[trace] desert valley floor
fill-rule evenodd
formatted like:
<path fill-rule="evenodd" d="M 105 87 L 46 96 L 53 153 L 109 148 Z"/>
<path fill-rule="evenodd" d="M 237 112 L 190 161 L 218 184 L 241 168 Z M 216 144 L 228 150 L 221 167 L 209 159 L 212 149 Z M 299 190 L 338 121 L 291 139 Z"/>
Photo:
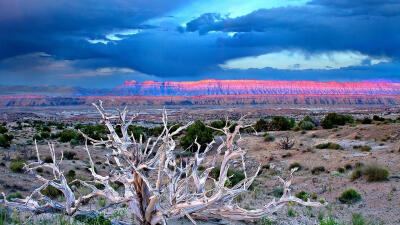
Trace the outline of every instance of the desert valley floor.
<path fill-rule="evenodd" d="M 365 223 L 378 224 L 400 224 L 400 121 L 396 120 L 398 113 L 390 112 L 380 116 L 392 121 L 374 121 L 370 124 L 364 124 L 357 122 L 329 129 L 324 129 L 320 127 L 309 130 L 268 131 L 255 133 L 243 133 L 239 141 L 239 145 L 248 152 L 246 159 L 249 171 L 254 173 L 258 165 L 262 168 L 250 191 L 240 196 L 235 202 L 246 209 L 257 208 L 274 198 L 279 197 L 280 188 L 281 184 L 276 176 L 287 177 L 291 168 L 298 167 L 292 187 L 292 194 L 302 193 L 315 201 L 322 201 L 328 203 L 326 207 L 312 208 L 295 205 L 287 205 L 278 212 L 263 220 L 253 221 L 258 224 L 320 224 L 321 220 L 331 218 L 342 224 L 354 224 L 355 215 L 360 217 Z M 17 123 L 13 119 L 17 120 L 22 118 L 11 118 L 12 113 L 3 113 L 3 118 L 8 117 L 7 127 L 14 138 L 10 147 L 0 151 L 0 191 L 8 194 L 13 193 L 19 193 L 26 196 L 39 186 L 40 182 L 30 175 L 25 173 L 12 171 L 10 167 L 13 161 L 18 158 L 25 158 L 28 162 L 34 159 L 34 146 L 32 142 L 35 134 L 39 132 L 29 123 L 35 120 L 43 119 L 40 110 L 38 118 L 27 114 L 18 114 L 27 117 L 32 117 L 22 128 L 16 129 Z M 88 162 L 87 153 L 81 144 L 62 143 L 56 139 L 51 140 L 45 139 L 38 142 L 38 147 L 41 157 L 49 156 L 48 146 L 47 142 L 53 142 L 58 156 L 63 152 L 74 152 L 74 157 L 70 159 L 64 159 L 62 167 L 64 171 L 74 171 L 74 176 L 84 178 L 90 175 L 86 169 Z M 387 178 L 381 181 L 370 182 L 363 176 L 354 178 L 355 171 L 368 166 L 386 168 L 389 172 Z M 93 158 L 100 173 L 105 173 L 104 158 L 108 150 L 103 147 L 91 149 Z M 349 205 L 338 200 L 339 196 L 348 189 L 354 189 L 361 195 L 361 199 Z M 290 149 L 284 150 L 278 145 L 285 136 L 291 138 L 295 143 Z M 82 122 L 75 118 L 63 118 L 59 120 L 71 127 Z M 103 199 L 95 199 L 87 203 L 86 207 L 90 208 L 105 204 Z M 372 112 L 358 112 L 353 116 L 361 120 L 365 117 L 372 117 Z M 308 113 L 298 109 L 296 121 L 300 121 Z M 189 219 L 177 220 L 172 224 L 190 224 Z M 120 217 L 129 216 L 129 212 L 120 207 Z M 33 221 L 41 221 L 49 215 L 42 215 L 33 217 Z M 256 114 L 247 122 L 253 122 L 264 116 Z M 233 169 L 241 171 L 241 163 L 233 163 Z M 55 125 L 50 126 L 52 134 L 59 131 Z M 326 112 L 319 112 L 316 118 L 321 119 Z M 118 209 L 112 208 L 105 211 L 110 214 Z M 46 176 L 50 176 L 49 171 L 39 171 Z M 233 224 L 231 222 L 222 220 L 217 223 Z M 153 122 L 158 118 L 154 115 L 150 118 Z M 142 118 L 139 124 L 144 124 L 146 119 Z M 204 116 L 209 121 L 213 121 L 208 116 Z M 202 224 L 211 224 L 204 222 L 198 221 Z M 50 115 L 53 119 L 58 116 Z M 25 214 L 19 216 L 24 218 Z"/>

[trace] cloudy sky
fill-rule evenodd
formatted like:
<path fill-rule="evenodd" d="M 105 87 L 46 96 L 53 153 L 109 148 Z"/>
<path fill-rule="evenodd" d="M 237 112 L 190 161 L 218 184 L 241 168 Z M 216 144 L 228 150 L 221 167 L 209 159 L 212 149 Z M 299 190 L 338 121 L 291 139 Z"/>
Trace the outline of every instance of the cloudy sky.
<path fill-rule="evenodd" d="M 382 79 L 398 81 L 400 77 L 400 0 L 191 0 L 0 0 L 0 84 L 43 85 L 62 85 L 103 88 L 113 87 L 127 80 L 151 80 L 164 81 L 168 80 L 233 79 L 356 81 Z"/>

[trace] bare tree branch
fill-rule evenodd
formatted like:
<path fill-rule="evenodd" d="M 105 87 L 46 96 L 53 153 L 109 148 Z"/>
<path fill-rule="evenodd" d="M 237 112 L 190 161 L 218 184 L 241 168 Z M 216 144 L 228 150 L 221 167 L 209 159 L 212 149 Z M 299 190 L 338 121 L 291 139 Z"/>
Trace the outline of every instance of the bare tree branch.
<path fill-rule="evenodd" d="M 77 179 L 68 184 L 60 167 L 63 155 L 57 163 L 54 145 L 48 144 L 53 163 L 45 163 L 40 160 L 39 151 L 36 144 L 37 162 L 25 165 L 25 170 L 32 174 L 43 184 L 24 199 L 13 199 L 9 202 L 4 194 L 1 202 L 8 206 L 22 210 L 36 213 L 57 212 L 69 215 L 87 213 L 82 207 L 82 203 L 96 196 L 102 196 L 109 200 L 111 205 L 126 203 L 137 221 L 145 225 L 166 223 L 166 220 L 187 217 L 194 223 L 194 219 L 207 219 L 224 218 L 232 220 L 253 220 L 273 213 L 289 202 L 295 202 L 301 205 L 318 207 L 323 205 L 317 202 L 304 201 L 291 195 L 290 188 L 295 170 L 291 170 L 290 177 L 286 180 L 279 178 L 283 185 L 284 192 L 281 198 L 267 203 L 262 209 L 247 210 L 233 204 L 233 200 L 242 193 L 247 191 L 257 176 L 260 166 L 254 171 L 249 171 L 246 165 L 246 151 L 238 146 L 237 142 L 241 140 L 240 130 L 251 125 L 243 125 L 244 115 L 235 124 L 226 117 L 226 124 L 222 129 L 212 128 L 222 133 L 225 138 L 221 138 L 221 142 L 217 147 L 214 140 L 208 144 L 203 152 L 200 151 L 201 147 L 196 138 L 192 146 L 198 147 L 192 157 L 184 156 L 178 151 L 174 137 L 194 123 L 192 121 L 171 132 L 172 127 L 168 127 L 168 120 L 167 111 L 163 108 L 162 115 L 163 131 L 156 139 L 148 138 L 146 142 L 141 134 L 138 141 L 129 132 L 129 128 L 137 114 L 127 119 L 128 111 L 126 107 L 116 115 L 107 114 L 100 100 L 98 104 L 93 104 L 102 116 L 102 122 L 109 132 L 106 140 L 95 140 L 80 131 L 86 140 L 84 148 L 88 155 L 90 164 L 89 170 L 93 179 L 90 183 Z M 106 157 L 105 162 L 109 167 L 108 175 L 103 176 L 96 172 L 88 142 L 95 146 L 104 145 L 113 151 Z M 245 178 L 231 188 L 226 185 L 229 179 L 228 172 L 234 161 L 240 161 L 244 172 Z M 64 202 L 53 201 L 40 192 L 49 185 L 63 192 Z M 48 168 L 52 170 L 54 179 L 49 180 L 33 172 L 38 167 Z M 88 194 L 82 195 L 75 186 L 69 185 L 79 184 L 91 190 Z M 114 190 L 111 185 L 116 182 L 123 184 L 124 190 L 119 192 Z M 119 122 L 122 136 L 118 135 L 112 123 L 115 119 Z M 220 171 L 216 179 L 210 177 L 210 172 L 218 166 Z M 94 184 L 101 184 L 105 187 L 101 191 Z M 116 161 L 111 165 L 110 160 Z"/>

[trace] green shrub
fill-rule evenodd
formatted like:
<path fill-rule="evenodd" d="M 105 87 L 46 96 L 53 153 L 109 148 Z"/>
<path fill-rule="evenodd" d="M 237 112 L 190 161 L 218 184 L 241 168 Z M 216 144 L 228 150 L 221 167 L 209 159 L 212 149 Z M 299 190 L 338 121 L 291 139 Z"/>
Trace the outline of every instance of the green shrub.
<path fill-rule="evenodd" d="M 307 115 L 303 120 L 299 122 L 298 127 L 303 130 L 312 130 L 315 126 L 315 125 L 311 117 Z"/>
<path fill-rule="evenodd" d="M 295 211 L 291 208 L 290 208 L 287 213 L 288 216 L 291 217 L 295 217 L 296 215 Z"/>
<path fill-rule="evenodd" d="M 272 195 L 277 198 L 279 198 L 283 195 L 284 189 L 282 188 L 277 188 L 272 191 Z"/>
<path fill-rule="evenodd" d="M 77 173 L 73 170 L 69 170 L 67 174 L 67 176 L 70 180 L 71 179 L 75 178 L 76 174 Z"/>
<path fill-rule="evenodd" d="M 362 177 L 363 173 L 361 168 L 356 168 L 351 174 L 350 176 L 350 180 L 353 181 L 361 177 Z"/>
<path fill-rule="evenodd" d="M 155 127 L 149 129 L 149 134 L 154 137 L 158 137 L 160 134 L 161 136 L 161 134 L 164 129 L 164 127 L 162 126 L 159 126 Z"/>
<path fill-rule="evenodd" d="M 73 130 L 63 130 L 61 133 L 60 131 L 58 135 L 59 137 L 59 141 L 64 143 L 69 142 L 73 139 L 78 140 L 80 140 L 84 137 L 77 132 Z"/>
<path fill-rule="evenodd" d="M 277 223 L 275 222 L 270 220 L 268 217 L 265 216 L 263 217 L 259 220 L 259 224 L 264 225 L 273 225 Z"/>
<path fill-rule="evenodd" d="M 45 188 L 46 189 L 41 190 L 41 193 L 46 196 L 52 199 L 54 199 L 62 195 L 62 192 L 56 188 L 50 185 Z"/>
<path fill-rule="evenodd" d="M 149 129 L 147 127 L 131 125 L 128 128 L 127 132 L 130 137 L 131 135 L 137 140 L 139 140 L 142 135 L 143 140 L 147 140 L 145 139 L 147 138 Z M 105 130 L 101 132 L 97 132 L 96 129 L 98 129 L 93 127 L 95 126 L 89 125 L 85 125 L 87 130 L 86 131 L 82 131 L 86 134 L 91 136 L 88 136 L 92 138 L 98 140 L 102 138 L 102 136 L 107 134 L 104 126 L 101 128 Z M 115 130 L 119 137 L 122 137 L 121 125 L 117 125 L 115 129 Z M 104 136 L 103 139 L 105 138 Z"/>
<path fill-rule="evenodd" d="M 314 123 L 313 123 L 309 121 L 302 121 L 299 125 L 300 129 L 305 130 L 311 130 L 315 127 Z"/>
<path fill-rule="evenodd" d="M 36 172 L 42 173 L 44 170 L 43 168 L 39 167 L 40 168 L 36 168 Z"/>
<path fill-rule="evenodd" d="M 43 132 L 47 132 L 50 133 L 51 132 L 51 128 L 48 126 L 44 126 L 42 129 Z"/>
<path fill-rule="evenodd" d="M 212 130 L 204 125 L 200 120 L 198 120 L 192 125 L 187 128 L 185 136 L 181 138 L 180 143 L 180 144 L 184 149 L 188 149 L 189 151 L 193 152 L 197 150 L 197 146 L 193 144 L 197 136 L 197 141 L 201 146 L 201 147 L 200 151 L 204 151 L 208 143 L 210 143 L 213 139 L 213 137 Z"/>
<path fill-rule="evenodd" d="M 313 119 L 308 115 L 304 117 L 302 121 L 304 121 L 313 122 L 314 124 Z"/>
<path fill-rule="evenodd" d="M 102 190 L 106 187 L 102 184 L 97 183 L 93 185 L 95 186 L 95 187 L 100 190 Z"/>
<path fill-rule="evenodd" d="M 13 135 L 4 134 L 0 134 L 0 147 L 7 148 L 9 148 L 14 137 Z"/>
<path fill-rule="evenodd" d="M 367 181 L 370 182 L 382 181 L 387 180 L 388 176 L 389 176 L 389 172 L 388 170 L 381 167 L 382 166 L 371 164 L 373 165 L 368 165 L 363 169 L 363 173 L 366 178 Z"/>
<path fill-rule="evenodd" d="M 117 181 L 111 183 L 111 187 L 116 191 L 118 191 L 119 188 L 123 186 L 123 184 L 121 182 Z"/>
<path fill-rule="evenodd" d="M 369 117 L 365 117 L 361 122 L 363 124 L 371 124 L 372 123 L 372 119 L 368 118 Z"/>
<path fill-rule="evenodd" d="M 381 117 L 377 115 L 374 115 L 373 118 L 373 120 L 378 121 L 385 121 L 385 118 Z"/>
<path fill-rule="evenodd" d="M 38 141 L 42 140 L 42 136 L 41 138 L 40 134 L 34 134 L 32 139 Z"/>
<path fill-rule="evenodd" d="M 361 196 L 358 192 L 353 189 L 349 189 L 349 190 L 344 191 L 339 198 L 338 198 L 341 203 L 350 204 L 352 204 L 357 202 L 361 200 Z"/>
<path fill-rule="evenodd" d="M 257 132 L 266 131 L 268 130 L 268 123 L 267 121 L 263 119 L 259 119 L 254 126 L 254 128 Z"/>
<path fill-rule="evenodd" d="M 328 218 L 323 219 L 320 221 L 320 225 L 341 225 L 340 223 L 336 222 L 334 218 L 330 217 Z"/>
<path fill-rule="evenodd" d="M 51 156 L 46 156 L 44 160 L 45 163 L 53 163 L 53 160 Z"/>
<path fill-rule="evenodd" d="M 311 195 L 304 191 L 301 191 L 295 194 L 297 195 L 294 195 L 298 198 L 303 200 L 304 201 L 308 201 L 306 200 L 311 198 Z"/>
<path fill-rule="evenodd" d="M 20 161 L 13 161 L 10 165 L 9 167 L 11 171 L 18 173 L 20 173 L 24 172 L 23 166 L 24 168 L 24 162 Z"/>
<path fill-rule="evenodd" d="M 2 206 L 1 208 L 0 206 L 0 225 L 12 224 L 12 218 L 10 214 L 11 214 L 8 209 Z"/>
<path fill-rule="evenodd" d="M 321 126 L 325 129 L 330 129 L 334 127 L 335 126 L 339 126 L 344 125 L 348 123 L 354 123 L 354 119 L 352 116 L 348 115 L 343 115 L 335 113 L 328 113 L 321 122 Z"/>
<path fill-rule="evenodd" d="M 6 127 L 2 126 L 0 126 L 0 134 L 4 134 L 8 132 L 8 129 Z"/>
<path fill-rule="evenodd" d="M 336 170 L 340 173 L 345 173 L 346 171 L 346 169 L 342 167 L 340 167 Z"/>
<path fill-rule="evenodd" d="M 112 223 L 109 219 L 105 218 L 103 214 L 101 214 L 101 215 L 95 218 L 84 219 L 82 222 L 84 222 L 85 225 L 112 225 Z"/>
<path fill-rule="evenodd" d="M 233 169 L 228 168 L 227 177 L 229 177 L 226 184 L 225 185 L 229 187 L 232 187 L 239 183 L 239 182 L 245 178 L 245 175 L 242 173 Z M 211 170 L 210 175 L 212 178 L 217 179 L 219 178 L 220 171 L 220 167 L 216 167 Z"/>
<path fill-rule="evenodd" d="M 328 119 L 325 119 L 321 121 L 321 126 L 325 129 L 332 129 L 334 125 L 332 121 Z"/>
<path fill-rule="evenodd" d="M 366 180 L 369 182 L 374 182 L 387 180 L 387 179 L 389 175 L 389 171 L 376 164 L 369 164 L 371 165 L 361 166 L 357 167 L 352 173 L 350 178 L 353 181 L 363 176 L 365 176 Z"/>
<path fill-rule="evenodd" d="M 346 170 L 351 170 L 353 168 L 351 164 L 347 163 L 348 164 L 344 164 L 346 165 L 344 166 Z"/>
<path fill-rule="evenodd" d="M 42 139 L 48 139 L 50 137 L 50 133 L 48 132 L 44 131 L 40 133 L 41 140 Z"/>
<path fill-rule="evenodd" d="M 243 129 L 242 127 L 243 131 L 240 132 L 251 134 L 249 133 L 254 133 L 254 128 L 252 127 L 247 127 Z"/>
<path fill-rule="evenodd" d="M 13 192 L 15 193 L 12 193 L 7 196 L 7 200 L 9 201 L 13 199 L 21 199 L 23 198 L 22 194 L 18 192 Z"/>
<path fill-rule="evenodd" d="M 108 132 L 105 126 L 101 124 L 97 125 L 85 124 L 87 125 L 81 124 L 75 125 L 75 129 L 79 129 L 88 136 L 93 139 L 97 140 L 101 140 L 101 139 L 105 140 Z M 143 130 L 142 127 L 130 125 L 128 128 L 128 134 L 131 135 L 132 133 L 137 140 L 139 138 L 141 133 L 145 133 L 148 129 L 143 127 Z M 116 131 L 119 136 L 123 136 L 122 135 L 120 127 L 119 125 Z M 76 140 L 82 140 L 79 138 L 73 138 Z"/>
<path fill-rule="evenodd" d="M 99 197 L 98 200 L 99 206 L 103 208 L 104 207 L 105 207 L 107 203 L 106 198 L 102 197 Z"/>
<path fill-rule="evenodd" d="M 283 131 L 288 130 L 292 128 L 291 126 L 291 122 L 286 118 L 282 116 L 274 116 L 271 121 L 270 124 L 272 130 Z"/>
<path fill-rule="evenodd" d="M 290 164 L 289 168 L 290 170 L 297 167 L 299 171 L 300 170 L 302 169 L 302 168 L 301 164 L 297 162 L 293 162 L 295 163 Z"/>
<path fill-rule="evenodd" d="M 351 225 L 375 225 L 375 223 L 366 220 L 361 213 L 355 213 L 357 214 L 352 214 L 352 216 Z"/>
<path fill-rule="evenodd" d="M 314 175 L 318 175 L 323 172 L 325 171 L 325 167 L 321 166 L 316 167 L 312 168 L 311 173 Z"/>
<path fill-rule="evenodd" d="M 73 160 L 76 155 L 76 153 L 71 151 L 67 151 L 65 152 L 64 153 L 64 158 L 66 158 L 68 160 Z"/>
<path fill-rule="evenodd" d="M 316 200 L 317 198 L 317 194 L 312 194 L 311 197 L 311 199 Z"/>
<path fill-rule="evenodd" d="M 149 129 L 147 127 L 139 126 L 130 125 L 128 128 L 128 135 L 133 135 L 136 140 L 139 140 L 141 135 L 142 135 L 143 140 L 146 140 L 146 137 L 149 136 Z M 101 134 L 98 134 L 99 137 L 98 137 L 94 139 L 99 139 Z M 173 132 L 171 127 L 170 128 L 171 130 L 169 131 Z M 179 125 L 173 127 L 179 127 L 180 123 Z M 104 125 L 103 128 L 104 129 L 105 129 Z M 119 134 L 122 135 L 122 134 L 123 133 Z M 104 135 L 106 134 L 105 132 Z"/>
<path fill-rule="evenodd" d="M 51 139 L 58 139 L 60 137 L 60 133 L 51 133 L 50 136 Z"/>
<path fill-rule="evenodd" d="M 220 129 L 224 128 L 225 124 L 226 126 L 226 121 L 224 120 L 217 120 L 219 121 L 215 121 L 211 122 L 210 126 L 214 128 Z"/>
<path fill-rule="evenodd" d="M 331 149 L 338 150 L 343 148 L 338 144 L 329 142 L 327 143 L 322 143 L 315 146 L 315 148 L 320 149 Z"/>

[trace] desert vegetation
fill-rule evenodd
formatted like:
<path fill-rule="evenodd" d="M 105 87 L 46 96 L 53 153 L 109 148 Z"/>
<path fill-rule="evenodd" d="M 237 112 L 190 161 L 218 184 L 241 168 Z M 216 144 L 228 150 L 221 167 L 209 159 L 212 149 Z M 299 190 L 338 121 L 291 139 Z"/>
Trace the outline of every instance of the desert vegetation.
<path fill-rule="evenodd" d="M 362 115 L 328 114 L 321 115 L 246 117 L 240 120 L 240 115 L 231 120 L 226 117 L 209 120 L 177 121 L 148 124 L 136 123 L 128 124 L 130 118 L 126 117 L 125 126 L 120 121 L 120 115 L 112 116 L 104 111 L 108 117 L 117 137 L 123 140 L 125 131 L 135 149 L 155 146 L 152 154 L 148 156 L 150 160 L 161 160 L 157 153 L 161 144 L 172 146 L 163 141 L 167 130 L 175 135 L 168 140 L 175 146 L 171 153 L 174 161 L 164 167 L 160 188 L 162 195 L 156 202 L 151 215 L 158 215 L 173 224 L 201 220 L 227 222 L 241 225 L 224 212 L 213 208 L 223 209 L 223 204 L 214 204 L 186 215 L 176 216 L 163 212 L 164 208 L 173 209 L 175 203 L 170 202 L 170 181 L 177 178 L 176 189 L 186 182 L 195 185 L 193 171 L 196 157 L 203 157 L 203 161 L 197 165 L 198 180 L 208 172 L 204 187 L 206 194 L 202 197 L 195 195 L 197 188 L 189 189 L 190 202 L 196 199 L 210 199 L 215 194 L 218 183 L 228 191 L 241 192 L 230 199 L 233 208 L 224 209 L 242 217 L 244 212 L 257 212 L 273 201 L 277 202 L 284 195 L 284 187 L 275 176 L 286 177 L 293 182 L 289 195 L 304 202 L 328 204 L 324 207 L 310 208 L 297 206 L 289 201 L 274 213 L 269 212 L 255 217 L 244 219 L 259 224 L 354 224 L 361 222 L 393 224 L 400 219 L 376 208 L 397 204 L 398 186 L 397 179 L 400 169 L 397 162 L 400 158 L 397 132 L 399 128 L 398 117 Z M 138 224 L 144 222 L 133 213 L 126 192 L 127 184 L 117 176 L 126 171 L 135 175 L 135 167 L 129 167 L 129 158 L 114 155 L 120 145 L 109 142 L 110 131 L 105 123 L 77 121 L 56 121 L 35 119 L 31 120 L 2 123 L 0 130 L 3 134 L 14 136 L 6 147 L 2 147 L 0 165 L 0 189 L 5 193 L 6 207 L 1 209 L 7 224 L 16 224 L 29 217 L 31 223 L 37 223 L 45 216 L 46 223 L 56 223 L 111 224 L 119 222 Z M 12 203 L 24 204 L 34 191 L 30 202 L 36 201 L 42 208 L 46 202 L 41 199 L 59 203 L 63 208 L 55 210 L 56 216 L 43 212 L 31 214 L 18 210 L 14 214 Z M 141 182 L 142 188 L 149 183 L 148 199 L 156 197 L 158 169 L 143 169 L 138 176 L 144 178 Z M 228 160 L 229 168 L 223 169 L 226 146 L 218 150 L 221 144 L 227 145 L 227 135 L 237 132 L 233 142 L 235 152 L 239 149 L 247 150 L 245 156 Z M 70 209 L 79 203 L 74 213 L 66 212 L 67 199 L 63 191 L 50 184 L 61 184 L 61 173 L 54 176 L 52 166 L 57 164 L 75 200 Z M 225 182 L 220 178 L 221 171 L 226 171 Z M 108 184 L 99 178 L 110 177 Z M 297 170 L 294 177 L 290 179 L 292 170 Z M 387 208 L 388 212 L 394 213 L 395 208 Z M 122 162 L 122 166 L 118 165 L 115 156 Z M 43 184 L 36 176 L 44 177 Z M 148 201 L 142 209 L 150 207 Z M 113 198 L 107 197 L 108 193 L 113 193 Z M 324 128 L 323 123 L 333 124 Z M 37 151 L 41 157 L 38 164 Z M 40 189 L 47 181 L 49 185 Z"/>
<path fill-rule="evenodd" d="M 349 115 L 345 115 L 334 113 L 328 113 L 321 122 L 321 126 L 325 129 L 330 129 L 337 126 L 342 126 L 349 123 L 354 123 L 354 119 L 353 117 Z"/>
<path fill-rule="evenodd" d="M 80 215 L 86 217 L 93 214 L 97 219 L 103 215 L 97 210 L 83 210 L 83 204 L 95 197 L 103 197 L 113 205 L 127 204 L 135 222 L 142 224 L 159 224 L 171 220 L 185 217 L 194 222 L 194 219 L 211 220 L 218 218 L 233 220 L 253 220 L 269 215 L 277 211 L 284 205 L 295 202 L 301 205 L 318 207 L 323 205 L 319 202 L 313 202 L 299 198 L 290 194 L 290 187 L 296 167 L 291 169 L 288 180 L 279 178 L 283 186 L 283 192 L 278 200 L 274 200 L 259 209 L 246 209 L 232 204 L 233 200 L 249 189 L 260 170 L 260 165 L 253 172 L 247 169 L 245 159 L 246 151 L 238 145 L 240 130 L 245 127 L 241 118 L 235 123 L 226 123 L 222 129 L 204 125 L 199 121 L 180 126 L 172 132 L 168 124 L 166 111 L 163 112 L 163 132 L 155 139 L 147 138 L 146 143 L 142 134 L 137 138 L 130 126 L 137 114 L 128 119 L 127 107 L 116 115 L 108 115 L 100 101 L 100 105 L 94 105 L 102 115 L 103 124 L 107 129 L 107 138 L 100 137 L 105 131 L 97 132 L 85 126 L 78 126 L 78 131 L 66 130 L 57 133 L 58 141 L 63 142 L 84 139 L 89 165 L 87 169 L 92 178 L 90 181 L 76 178 L 76 171 L 70 170 L 66 175 L 61 168 L 63 159 L 72 160 L 75 156 L 74 152 L 61 152 L 61 156 L 57 158 L 54 144 L 49 144 L 50 157 L 46 157 L 43 162 L 35 138 L 36 162 L 13 161 L 10 166 L 11 171 L 19 173 L 25 170 L 43 183 L 25 198 L 3 195 L 2 201 L 5 206 L 24 211 L 30 211 L 35 214 L 56 213 L 72 216 Z M 104 146 L 111 149 L 104 162 L 109 168 L 107 174 L 101 175 L 96 168 L 88 142 L 95 146 Z M 288 130 L 291 125 L 278 116 L 272 119 L 274 129 Z M 214 156 L 210 153 L 214 144 L 211 129 L 223 134 L 222 142 L 217 146 Z M 180 144 L 183 148 L 183 152 L 177 152 L 174 137 L 185 130 L 186 134 L 181 138 Z M 229 168 L 235 159 L 242 162 L 242 173 Z M 52 171 L 53 178 L 47 178 L 41 175 L 43 169 Z M 188 157 L 180 154 L 187 150 L 195 154 Z M 78 185 L 89 190 L 84 192 L 77 189 Z M 113 120 L 118 120 L 118 126 L 113 125 Z M 121 186 L 125 189 L 122 193 L 118 191 Z M 81 130 L 89 131 L 90 136 Z M 36 127 L 40 131 L 40 122 Z M 101 205 L 106 205 L 104 198 Z"/>

